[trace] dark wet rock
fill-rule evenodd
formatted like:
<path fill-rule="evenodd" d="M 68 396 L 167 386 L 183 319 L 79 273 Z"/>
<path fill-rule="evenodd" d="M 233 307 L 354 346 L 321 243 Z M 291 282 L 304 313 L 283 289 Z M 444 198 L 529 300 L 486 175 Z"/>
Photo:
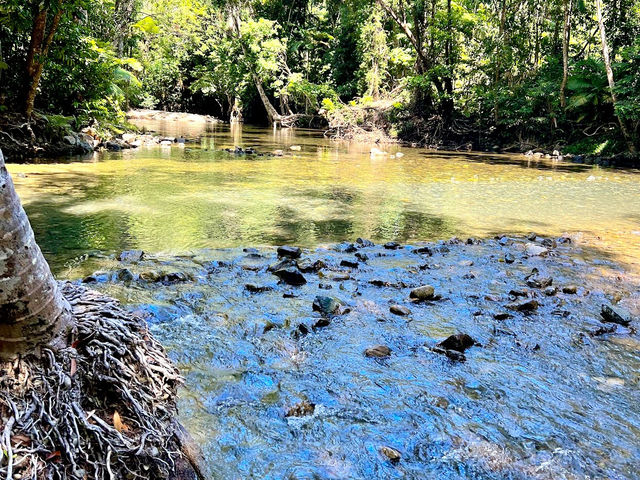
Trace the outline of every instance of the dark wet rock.
<path fill-rule="evenodd" d="M 259 250 L 255 248 L 243 248 L 243 252 L 245 253 L 252 254 L 259 254 Z"/>
<path fill-rule="evenodd" d="M 523 290 L 518 290 L 512 289 L 511 291 L 510 289 L 509 295 L 515 297 L 526 297 L 528 296 L 528 292 Z"/>
<path fill-rule="evenodd" d="M 120 144 L 114 141 L 110 141 L 106 142 L 105 147 L 107 150 L 117 152 L 122 150 L 123 146 Z"/>
<path fill-rule="evenodd" d="M 476 238 L 471 237 L 466 240 L 466 245 L 473 245 L 479 242 L 475 239 Z"/>
<path fill-rule="evenodd" d="M 282 297 L 285 298 L 291 299 L 292 298 L 297 298 L 298 296 L 298 295 L 291 291 L 290 291 L 283 293 Z"/>
<path fill-rule="evenodd" d="M 390 308 L 390 312 L 393 314 L 401 316 L 407 316 L 411 314 L 411 313 L 410 309 L 405 306 L 399 305 L 392 305 Z"/>
<path fill-rule="evenodd" d="M 246 284 L 245 287 L 246 290 L 251 293 L 262 293 L 273 290 L 273 288 L 269 286 L 259 286 L 255 284 Z"/>
<path fill-rule="evenodd" d="M 320 318 L 313 326 L 313 328 L 314 330 L 327 327 L 328 326 L 331 324 L 331 320 L 327 318 Z"/>
<path fill-rule="evenodd" d="M 493 315 L 494 319 L 501 321 L 509 319 L 514 317 L 510 313 L 504 312 L 498 312 Z"/>
<path fill-rule="evenodd" d="M 309 334 L 310 332 L 309 327 L 303 323 L 300 323 L 293 332 L 292 334 L 294 338 L 297 338 L 305 336 Z"/>
<path fill-rule="evenodd" d="M 285 414 L 285 417 L 303 417 L 313 415 L 316 405 L 305 400 L 289 408 Z"/>
<path fill-rule="evenodd" d="M 506 253 L 504 256 L 504 262 L 508 264 L 511 264 L 515 262 L 515 257 L 510 253 Z"/>
<path fill-rule="evenodd" d="M 557 241 L 558 244 L 570 244 L 572 243 L 572 239 L 568 237 L 564 236 L 557 239 Z"/>
<path fill-rule="evenodd" d="M 129 263 L 133 263 L 138 262 L 142 260 L 144 256 L 144 252 L 141 250 L 127 250 L 129 251 L 124 251 L 119 254 L 117 258 L 120 261 Z"/>
<path fill-rule="evenodd" d="M 421 254 L 425 254 L 429 256 L 432 256 L 433 254 L 433 250 L 429 247 L 425 247 L 420 247 L 413 250 L 414 253 Z"/>
<path fill-rule="evenodd" d="M 400 451 L 391 447 L 386 446 L 382 446 L 379 450 L 381 455 L 382 455 L 393 464 L 396 464 L 400 462 L 402 456 Z"/>
<path fill-rule="evenodd" d="M 601 313 L 601 320 L 606 323 L 613 323 L 624 326 L 628 326 L 632 320 L 628 314 L 628 312 L 625 312 L 620 309 L 614 310 L 614 308 L 610 306 L 606 305 L 602 305 L 600 315 Z"/>
<path fill-rule="evenodd" d="M 391 349 L 387 346 L 379 345 L 366 349 L 364 353 L 366 357 L 373 358 L 386 358 L 390 357 L 391 353 Z"/>
<path fill-rule="evenodd" d="M 329 290 L 333 289 L 333 286 L 331 284 L 319 283 L 318 288 L 324 290 Z"/>
<path fill-rule="evenodd" d="M 400 244 L 397 242 L 389 242 L 385 244 L 384 243 L 384 248 L 390 250 L 395 250 L 399 248 L 400 248 Z"/>
<path fill-rule="evenodd" d="M 542 245 L 549 248 L 556 248 L 557 246 L 557 244 L 555 240 L 553 239 L 543 239 L 541 242 Z"/>
<path fill-rule="evenodd" d="M 461 334 L 452 335 L 437 344 L 436 347 L 441 349 L 448 350 L 453 350 L 462 353 L 469 348 L 473 346 L 479 346 L 479 343 L 475 341 L 472 337 L 467 334 Z"/>
<path fill-rule="evenodd" d="M 551 286 L 549 286 L 543 290 L 543 294 L 546 296 L 553 296 L 557 294 L 558 292 L 558 291 L 557 287 Z"/>
<path fill-rule="evenodd" d="M 516 311 L 525 313 L 529 313 L 535 311 L 539 307 L 539 303 L 535 300 L 530 300 L 517 302 L 513 302 L 507 305 L 506 304 L 506 308 Z"/>
<path fill-rule="evenodd" d="M 343 259 L 340 263 L 340 266 L 351 268 L 358 268 L 359 264 L 357 261 L 355 261 L 347 259 Z"/>
<path fill-rule="evenodd" d="M 534 232 L 532 232 L 527 235 L 527 239 L 530 241 L 535 241 L 537 237 L 537 234 Z"/>
<path fill-rule="evenodd" d="M 314 262 L 312 262 L 308 259 L 301 259 L 296 262 L 296 264 L 299 270 L 306 273 L 313 272 L 317 272 L 328 267 L 322 260 L 317 260 Z"/>
<path fill-rule="evenodd" d="M 368 247 L 372 247 L 376 245 L 371 241 L 367 239 L 359 238 L 356 239 L 356 244 L 363 248 Z"/>
<path fill-rule="evenodd" d="M 435 290 L 433 286 L 429 285 L 424 285 L 413 289 L 410 293 L 410 298 L 419 301 L 427 301 L 435 299 Z"/>
<path fill-rule="evenodd" d="M 279 257 L 283 257 L 295 259 L 299 258 L 302 254 L 302 250 L 298 247 L 286 246 L 282 246 L 277 248 L 277 253 Z"/>
<path fill-rule="evenodd" d="M 130 282 L 135 280 L 135 276 L 132 271 L 126 268 L 124 268 L 117 271 L 116 276 L 117 280 L 125 282 Z"/>
<path fill-rule="evenodd" d="M 339 313 L 343 305 L 341 301 L 335 297 L 323 296 L 316 296 L 313 302 L 312 307 L 313 311 L 319 312 L 324 315 L 334 315 Z"/>
<path fill-rule="evenodd" d="M 445 253 L 449 253 L 451 250 L 448 246 L 444 245 L 443 245 L 438 248 L 439 252 L 445 254 Z"/>
<path fill-rule="evenodd" d="M 510 243 L 510 239 L 509 238 L 505 236 L 502 236 L 498 238 L 498 243 L 503 246 L 505 246 L 509 244 Z"/>
<path fill-rule="evenodd" d="M 357 257 L 360 261 L 364 262 L 368 261 L 369 257 L 365 254 L 361 252 L 357 252 L 356 254 L 355 252 L 356 259 Z"/>
<path fill-rule="evenodd" d="M 562 292 L 565 294 L 569 294 L 572 295 L 577 294 L 577 286 L 573 285 L 567 285 L 562 288 Z"/>
<path fill-rule="evenodd" d="M 471 273 L 467 273 L 463 275 L 462 278 L 468 280 L 476 278 L 475 274 Z"/>
<path fill-rule="evenodd" d="M 295 286 L 300 286 L 306 284 L 307 282 L 305 278 L 300 271 L 292 267 L 280 269 L 273 273 L 285 283 Z"/>
<path fill-rule="evenodd" d="M 350 280 L 351 278 L 350 274 L 346 272 L 329 272 L 324 276 L 328 279 L 332 281 L 337 281 L 337 282 Z"/>
<path fill-rule="evenodd" d="M 190 281 L 194 280 L 192 276 L 182 272 L 167 272 L 169 273 L 161 272 L 150 271 L 148 272 L 144 272 L 141 276 L 142 279 L 149 282 L 164 283 L 181 283 Z"/>

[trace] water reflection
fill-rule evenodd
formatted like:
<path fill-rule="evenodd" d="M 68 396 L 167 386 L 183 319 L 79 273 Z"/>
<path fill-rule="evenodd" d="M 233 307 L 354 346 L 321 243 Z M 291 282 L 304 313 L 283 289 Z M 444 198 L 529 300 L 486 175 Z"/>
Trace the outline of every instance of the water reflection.
<path fill-rule="evenodd" d="M 640 192 L 637 173 L 544 162 L 528 162 L 522 157 L 461 153 L 433 152 L 389 146 L 390 155 L 402 150 L 404 158 L 370 157 L 371 144 L 331 142 L 312 130 L 274 130 L 235 125 L 231 127 L 175 122 L 146 126 L 173 135 L 184 135 L 194 140 L 185 147 L 154 147 L 115 153 L 98 154 L 89 161 L 66 164 L 10 165 L 39 241 L 55 271 L 63 274 L 65 264 L 83 253 L 98 250 L 111 254 L 125 248 L 140 248 L 153 252 L 179 253 L 196 249 L 251 245 L 266 245 L 287 242 L 310 246 L 365 236 L 381 241 L 409 241 L 437 239 L 453 235 L 486 236 L 498 232 L 525 233 L 532 230 L 551 235 L 580 231 L 602 238 L 618 251 L 640 259 L 639 245 Z M 253 146 L 263 153 L 283 149 L 284 157 L 235 156 L 220 149 L 235 146 Z M 301 152 L 290 151 L 290 145 L 301 145 Z"/>

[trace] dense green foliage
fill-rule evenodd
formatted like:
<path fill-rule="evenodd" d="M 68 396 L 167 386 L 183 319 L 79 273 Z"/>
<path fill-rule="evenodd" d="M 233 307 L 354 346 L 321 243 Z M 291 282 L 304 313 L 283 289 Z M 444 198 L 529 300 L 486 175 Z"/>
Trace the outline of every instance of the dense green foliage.
<path fill-rule="evenodd" d="M 83 125 L 93 118 L 124 119 L 124 111 L 131 106 L 207 113 L 227 118 L 242 113 L 247 121 L 278 121 L 296 114 L 325 114 L 346 108 L 377 108 L 385 114 L 388 130 L 409 139 L 436 143 L 449 140 L 477 144 L 479 136 L 504 145 L 534 143 L 579 145 L 586 150 L 615 151 L 633 148 L 640 136 L 640 0 L 614 0 L 604 5 L 602 26 L 597 22 L 597 0 L 46 0 L 2 0 L 0 7 L 0 109 L 21 110 L 24 99 L 25 69 L 38 11 L 49 9 L 48 26 L 57 11 L 63 14 L 47 55 L 39 54 L 45 64 L 35 104 L 38 110 L 73 116 Z M 601 34 L 605 33 L 613 77 L 608 80 Z M 361 118 L 357 115 L 341 115 L 340 119 Z"/>

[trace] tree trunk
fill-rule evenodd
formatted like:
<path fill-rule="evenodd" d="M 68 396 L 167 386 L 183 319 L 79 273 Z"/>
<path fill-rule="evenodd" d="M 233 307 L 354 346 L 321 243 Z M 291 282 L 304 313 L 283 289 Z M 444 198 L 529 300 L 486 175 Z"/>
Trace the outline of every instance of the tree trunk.
<path fill-rule="evenodd" d="M 602 0 L 596 0 L 596 12 L 600 33 L 603 58 L 605 65 L 606 72 L 615 114 L 618 120 L 625 141 L 630 152 L 635 153 L 636 149 L 631 139 L 623 119 L 615 111 L 617 104 L 617 96 L 615 92 L 615 82 L 609 54 L 609 49 L 607 41 L 602 8 Z"/>
<path fill-rule="evenodd" d="M 563 77 L 560 89 L 560 103 L 562 108 L 566 108 L 566 94 L 565 94 L 568 78 L 568 55 L 570 39 L 571 23 L 571 17 L 573 5 L 573 0 L 564 0 L 564 17 L 563 40 Z"/>
<path fill-rule="evenodd" d="M 56 346 L 64 341 L 64 336 L 73 323 L 68 302 L 64 299 L 44 257 L 36 243 L 30 223 L 15 191 L 11 177 L 6 169 L 2 152 L 0 152 L 0 359 L 10 359 L 18 354 L 27 353 L 46 343 Z"/>
<path fill-rule="evenodd" d="M 35 99 L 44 67 L 45 60 L 62 16 L 62 9 L 58 10 L 54 16 L 48 33 L 46 33 L 48 16 L 49 12 L 47 8 L 41 8 L 38 12 L 34 20 L 29 49 L 27 54 L 24 111 L 25 115 L 30 119 L 33 114 Z"/>
<path fill-rule="evenodd" d="M 271 124 L 274 124 L 281 120 L 281 115 L 277 111 L 270 101 L 264 90 L 262 83 L 258 77 L 254 74 L 254 81 L 260 97 L 263 104 L 267 112 L 268 117 Z"/>

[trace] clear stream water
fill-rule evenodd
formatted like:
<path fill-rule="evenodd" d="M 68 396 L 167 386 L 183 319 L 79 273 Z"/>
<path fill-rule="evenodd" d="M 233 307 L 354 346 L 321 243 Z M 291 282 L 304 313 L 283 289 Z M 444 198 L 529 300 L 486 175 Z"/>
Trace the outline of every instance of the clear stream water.
<path fill-rule="evenodd" d="M 302 479 L 640 479 L 640 335 L 622 326 L 614 333 L 593 338 L 589 333 L 600 327 L 599 305 L 610 302 L 640 314 L 640 173 L 545 162 L 527 162 L 524 157 L 476 154 L 455 154 L 389 147 L 389 152 L 403 151 L 403 158 L 369 157 L 371 145 L 330 142 L 314 131 L 275 131 L 246 127 L 242 129 L 175 122 L 170 124 L 145 124 L 148 128 L 198 140 L 183 147 L 157 147 L 98 155 L 81 161 L 9 166 L 43 250 L 59 277 L 77 279 L 97 270 L 105 271 L 92 286 L 116 297 L 145 317 L 187 380 L 180 399 L 181 419 L 201 445 L 215 479 Z M 458 236 L 486 238 L 502 232 L 517 234 L 531 231 L 549 237 L 569 233 L 575 243 L 554 248 L 549 258 L 526 257 L 522 240 L 471 245 L 435 243 L 432 256 L 415 253 L 410 246 L 391 251 L 378 246 L 359 249 L 369 258 L 356 268 L 340 266 L 341 260 L 357 260 L 345 243 L 359 237 L 415 243 Z M 327 263 L 319 273 L 304 273 L 308 283 L 300 288 L 283 285 L 265 268 L 277 260 L 273 246 L 284 242 L 308 247 L 302 257 Z M 466 351 L 467 362 L 455 363 L 429 349 L 458 330 L 470 334 L 483 345 Z M 316 294 L 336 297 L 351 310 L 324 324 L 310 306 Z M 575 284 L 578 293 L 547 297 L 524 281 L 534 267 L 560 287 Z M 513 313 L 506 321 L 495 318 L 513 298 L 511 290 L 519 290 L 541 303 L 534 314 Z M 411 287 L 431 283 L 444 299 L 430 304 L 413 304 L 407 299 Z M 283 149 L 284 157 L 243 157 L 219 151 L 234 144 L 264 152 Z M 115 261 L 113 253 L 136 247 L 149 253 L 143 261 L 130 265 Z M 380 343 L 391 347 L 391 358 L 377 361 L 362 355 L 365 349 Z M 313 415 L 286 418 L 286 410 L 304 400 L 316 404 Z M 386 445 L 402 453 L 399 464 L 391 464 L 379 450 Z M 155 282 L 147 279 L 178 271 L 189 281 Z M 412 312 L 405 318 L 390 313 L 390 304 L 406 305 Z M 270 289 L 262 294 L 247 292 L 247 282 Z M 506 252 L 514 255 L 514 264 L 503 262 Z M 290 152 L 289 145 L 301 145 L 301 152 Z"/>

